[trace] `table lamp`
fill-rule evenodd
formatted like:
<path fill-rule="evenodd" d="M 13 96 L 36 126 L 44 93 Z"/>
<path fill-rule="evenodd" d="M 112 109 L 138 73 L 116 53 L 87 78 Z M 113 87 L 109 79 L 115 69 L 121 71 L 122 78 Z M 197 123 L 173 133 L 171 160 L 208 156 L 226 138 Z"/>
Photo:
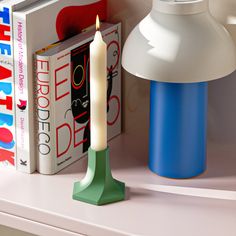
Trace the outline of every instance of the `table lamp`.
<path fill-rule="evenodd" d="M 134 29 L 128 37 L 123 50 L 122 65 L 127 71 L 136 76 L 151 81 L 150 98 L 150 121 L 149 144 L 149 168 L 154 172 L 162 176 L 172 178 L 190 178 L 199 175 L 205 171 L 206 165 L 207 121 L 208 85 L 208 81 L 218 79 L 232 73 L 236 68 L 236 63 L 235 46 L 229 34 L 223 26 L 216 22 L 209 12 L 208 5 L 208 0 L 195 0 L 189 1 L 185 0 L 153 0 L 153 7 L 151 11 Z"/>

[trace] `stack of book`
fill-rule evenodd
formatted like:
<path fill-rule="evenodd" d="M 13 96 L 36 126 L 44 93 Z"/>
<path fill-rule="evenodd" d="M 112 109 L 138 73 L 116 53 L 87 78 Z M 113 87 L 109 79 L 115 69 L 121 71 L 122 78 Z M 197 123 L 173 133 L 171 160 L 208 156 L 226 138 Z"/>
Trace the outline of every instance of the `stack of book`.
<path fill-rule="evenodd" d="M 95 32 L 95 27 L 90 27 L 95 21 L 97 13 L 102 20 L 106 20 L 106 0 L 2 0 L 0 4 L 0 166 L 13 167 L 20 171 L 27 173 L 32 173 L 36 170 L 43 174 L 54 174 L 85 155 L 90 145 L 90 127 L 89 123 L 90 113 L 89 74 L 89 46 Z M 110 139 L 121 133 L 121 68 L 120 64 L 121 30 L 120 24 L 113 24 L 103 23 L 101 28 L 104 39 L 108 46 L 108 64 L 107 73 L 108 89 L 107 93 L 108 97 L 108 138 Z"/>

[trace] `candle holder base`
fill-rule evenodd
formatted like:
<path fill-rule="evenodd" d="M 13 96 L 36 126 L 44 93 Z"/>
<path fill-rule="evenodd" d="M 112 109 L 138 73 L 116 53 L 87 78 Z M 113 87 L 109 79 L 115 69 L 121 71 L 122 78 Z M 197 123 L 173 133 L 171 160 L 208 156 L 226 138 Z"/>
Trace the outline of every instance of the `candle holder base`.
<path fill-rule="evenodd" d="M 95 205 L 103 205 L 116 202 L 121 201 L 125 199 L 125 184 L 119 181 L 115 180 L 112 176 L 110 168 L 109 159 L 109 148 L 102 151 L 95 151 L 89 148 L 88 155 L 88 167 L 87 172 L 85 178 L 81 182 L 77 182 L 74 184 L 73 199 L 88 203 Z"/>

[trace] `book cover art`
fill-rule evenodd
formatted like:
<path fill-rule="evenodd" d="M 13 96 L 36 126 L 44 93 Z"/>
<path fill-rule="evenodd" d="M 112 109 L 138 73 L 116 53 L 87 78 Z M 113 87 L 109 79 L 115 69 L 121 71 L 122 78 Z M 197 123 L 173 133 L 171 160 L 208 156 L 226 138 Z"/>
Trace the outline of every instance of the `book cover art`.
<path fill-rule="evenodd" d="M 36 148 L 36 137 L 34 119 L 35 121 L 33 89 L 34 87 L 33 80 L 34 75 L 33 68 L 33 54 L 38 50 L 42 48 L 46 45 L 50 44 L 59 40 L 64 40 L 69 37 L 80 32 L 82 29 L 87 27 L 91 24 L 93 24 L 97 13 L 101 15 L 102 19 L 106 19 L 106 0 L 49 0 L 51 1 L 42 0 L 13 13 L 14 33 L 16 44 L 14 51 L 14 58 L 17 63 L 15 69 L 16 85 L 15 83 L 16 97 L 16 116 L 17 138 L 17 155 L 22 162 L 17 163 L 18 168 L 25 172 L 32 173 L 36 168 L 34 160 L 38 150 Z"/>
<path fill-rule="evenodd" d="M 43 68 L 48 68 L 48 74 L 50 70 L 50 88 L 43 91 L 39 90 L 42 85 L 38 78 L 38 105 L 39 137 L 45 137 L 44 139 L 40 138 L 38 146 L 39 148 L 39 169 L 40 173 L 48 174 L 52 174 L 57 172 L 85 155 L 90 145 L 90 95 L 90 83 L 89 79 L 90 75 L 89 68 L 89 46 L 94 37 L 90 37 L 78 45 L 73 46 L 54 55 L 48 57 L 48 66 Z M 107 104 L 108 128 L 108 140 L 114 137 L 121 133 L 121 76 L 120 53 L 120 24 L 111 26 L 102 32 L 104 39 L 108 46 L 107 90 L 108 99 Z M 37 57 L 38 70 L 43 58 Z M 42 129 L 41 121 L 48 125 L 46 129 Z M 48 95 L 42 99 L 43 93 Z M 46 92 L 50 91 L 50 95 Z M 43 112 L 43 107 L 46 107 Z"/>

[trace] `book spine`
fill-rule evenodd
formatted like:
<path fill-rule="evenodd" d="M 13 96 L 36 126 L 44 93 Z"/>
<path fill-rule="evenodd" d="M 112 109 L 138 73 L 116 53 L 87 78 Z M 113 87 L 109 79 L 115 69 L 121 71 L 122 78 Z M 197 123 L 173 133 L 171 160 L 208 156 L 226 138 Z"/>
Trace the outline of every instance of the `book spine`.
<path fill-rule="evenodd" d="M 53 105 L 51 104 L 53 101 L 51 97 L 53 93 L 51 83 L 53 79 L 51 76 L 52 66 L 51 62 L 50 57 L 45 56 L 41 56 L 36 54 L 35 57 L 35 69 L 36 67 L 35 79 L 36 87 L 35 92 L 36 102 L 35 100 L 36 108 L 36 123 L 37 131 L 36 129 L 37 137 L 37 147 L 38 169 L 39 173 L 44 174 L 55 174 L 55 169 L 56 161 L 54 161 L 54 151 L 55 147 L 54 143 L 53 132 L 54 129 L 52 121 L 53 112 L 51 108 Z"/>
<path fill-rule="evenodd" d="M 35 139 L 34 134 L 33 126 L 29 124 L 29 116 L 34 116 L 34 111 L 31 109 L 29 109 L 29 103 L 33 104 L 34 101 L 29 101 L 28 97 L 29 91 L 28 93 L 29 88 L 28 84 L 34 81 L 28 81 L 28 69 L 27 62 L 29 59 L 27 53 L 27 41 L 26 37 L 27 33 L 27 23 L 25 18 L 13 13 L 14 40 L 14 57 L 15 65 L 14 63 L 15 77 L 15 83 L 16 115 L 16 124 L 17 156 L 17 170 L 26 173 L 31 173 L 35 171 L 36 168 L 35 153 L 31 151 L 34 150 L 33 143 Z"/>
<path fill-rule="evenodd" d="M 12 11 L 11 7 L 4 4 L 0 2 L 0 166 L 9 167 L 15 167 L 16 151 L 15 119 L 14 96 L 14 83 L 13 56 L 13 40 Z"/>

